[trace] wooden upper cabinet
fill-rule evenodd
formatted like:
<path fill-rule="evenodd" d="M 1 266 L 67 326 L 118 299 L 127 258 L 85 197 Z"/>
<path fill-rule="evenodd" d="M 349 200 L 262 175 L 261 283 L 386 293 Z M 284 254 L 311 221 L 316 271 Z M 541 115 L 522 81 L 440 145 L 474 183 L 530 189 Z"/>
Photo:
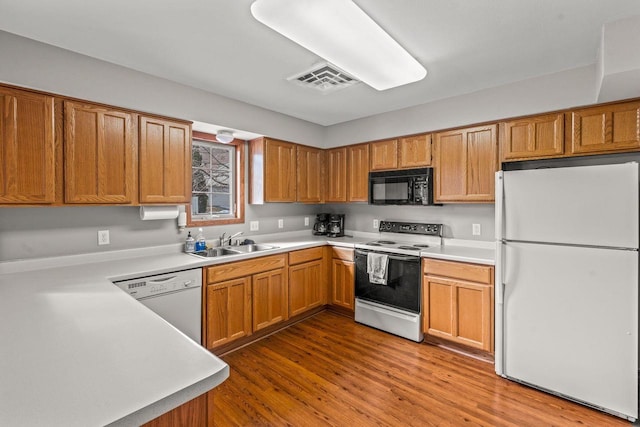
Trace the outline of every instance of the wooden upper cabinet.
<path fill-rule="evenodd" d="M 340 148 L 330 149 L 326 151 L 326 175 L 325 179 L 327 191 L 325 195 L 325 202 L 347 202 L 347 147 L 342 147 Z"/>
<path fill-rule="evenodd" d="M 263 137 L 250 141 L 250 203 L 259 204 L 267 202 L 296 202 L 296 183 L 297 167 L 296 144 Z"/>
<path fill-rule="evenodd" d="M 501 157 L 503 161 L 539 158 L 561 157 L 564 153 L 564 114 L 560 113 L 526 118 L 500 123 L 500 135 Z"/>
<path fill-rule="evenodd" d="M 384 141 L 373 142 L 369 144 L 371 148 L 371 170 L 400 169 L 422 168 L 426 166 L 431 166 L 431 134 L 423 134 L 396 139 L 391 139 Z"/>
<path fill-rule="evenodd" d="M 390 169 L 398 169 L 398 139 L 390 139 L 392 140 L 381 141 L 370 143 L 371 171 Z"/>
<path fill-rule="evenodd" d="M 495 197 L 494 184 L 497 167 L 497 125 L 488 125 L 445 132 L 435 134 L 435 168 L 434 173 L 435 183 L 434 198 L 437 203 L 458 202 L 493 202 Z"/>
<path fill-rule="evenodd" d="M 137 201 L 135 192 L 137 148 L 134 132 L 135 116 L 131 113 L 93 104 L 66 101 L 64 105 L 65 159 L 64 158 L 65 182 L 64 202 L 84 204 L 131 204 Z"/>
<path fill-rule="evenodd" d="M 164 119 L 141 116 L 140 121 L 140 150 L 139 169 L 140 175 L 139 190 L 141 203 L 189 203 L 191 198 L 191 127 L 189 123 L 171 121 Z"/>
<path fill-rule="evenodd" d="M 49 204 L 55 201 L 55 155 L 56 151 L 54 117 L 54 97 L 6 88 L 0 88 L 0 204 Z"/>
<path fill-rule="evenodd" d="M 432 156 L 431 149 L 432 143 L 431 138 L 431 134 L 424 134 L 414 136 L 401 138 L 398 143 L 398 168 L 419 168 L 431 166 L 432 162 Z"/>
<path fill-rule="evenodd" d="M 368 184 L 369 162 L 369 144 L 362 144 L 347 147 L 347 201 L 352 202 L 368 202 Z"/>
<path fill-rule="evenodd" d="M 594 154 L 636 150 L 640 148 L 640 101 L 581 109 L 570 112 L 567 116 L 567 137 L 570 154 Z"/>
<path fill-rule="evenodd" d="M 320 203 L 324 201 L 323 192 L 324 187 L 323 182 L 324 156 L 324 151 L 320 149 L 299 145 L 297 147 L 297 201 L 305 203 Z"/>

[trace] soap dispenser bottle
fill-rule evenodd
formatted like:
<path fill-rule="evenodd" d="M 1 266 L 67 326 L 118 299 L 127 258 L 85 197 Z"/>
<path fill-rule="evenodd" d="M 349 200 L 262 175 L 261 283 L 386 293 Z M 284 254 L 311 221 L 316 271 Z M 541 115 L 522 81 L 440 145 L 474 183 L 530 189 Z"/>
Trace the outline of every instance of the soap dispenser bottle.
<path fill-rule="evenodd" d="M 195 250 L 195 240 L 192 236 L 190 231 L 189 230 L 185 243 L 185 252 L 188 253 L 193 253 Z"/>
<path fill-rule="evenodd" d="M 195 245 L 195 250 L 196 252 L 205 251 L 206 249 L 206 242 L 205 238 L 203 234 L 203 229 L 199 227 L 198 231 L 198 235 L 196 236 Z"/>

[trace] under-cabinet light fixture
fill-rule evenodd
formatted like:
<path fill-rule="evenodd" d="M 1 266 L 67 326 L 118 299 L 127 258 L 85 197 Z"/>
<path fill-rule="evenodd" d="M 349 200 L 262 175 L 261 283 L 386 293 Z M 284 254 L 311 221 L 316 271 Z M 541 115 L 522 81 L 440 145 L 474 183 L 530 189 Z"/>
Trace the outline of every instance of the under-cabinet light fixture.
<path fill-rule="evenodd" d="M 216 133 L 216 140 L 221 143 L 229 143 L 233 141 L 234 137 L 231 131 L 225 130 L 221 130 Z"/>
<path fill-rule="evenodd" d="M 251 12 L 255 19 L 340 68 L 372 87 L 380 91 L 418 81 L 424 78 L 427 73 L 426 69 L 351 0 L 256 0 L 251 6 Z"/>

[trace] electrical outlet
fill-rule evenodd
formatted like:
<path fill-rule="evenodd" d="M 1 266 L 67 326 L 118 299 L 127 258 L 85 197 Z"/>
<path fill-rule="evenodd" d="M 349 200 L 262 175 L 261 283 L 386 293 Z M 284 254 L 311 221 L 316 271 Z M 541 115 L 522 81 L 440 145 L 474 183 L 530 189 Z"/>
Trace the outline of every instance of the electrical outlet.
<path fill-rule="evenodd" d="M 379 221 L 378 219 L 374 219 L 373 222 L 373 227 L 374 229 L 378 229 L 379 227 Z"/>
<path fill-rule="evenodd" d="M 280 229 L 284 228 L 284 220 L 282 219 L 278 219 L 278 228 Z"/>
<path fill-rule="evenodd" d="M 478 236 L 481 235 L 481 224 L 472 224 L 472 233 L 474 236 Z"/>
<path fill-rule="evenodd" d="M 259 229 L 259 221 L 250 221 L 250 231 L 258 231 Z"/>
<path fill-rule="evenodd" d="M 99 230 L 98 233 L 98 245 L 109 245 L 110 241 L 109 230 Z"/>
<path fill-rule="evenodd" d="M 304 217 L 304 226 L 309 226 L 309 217 Z"/>

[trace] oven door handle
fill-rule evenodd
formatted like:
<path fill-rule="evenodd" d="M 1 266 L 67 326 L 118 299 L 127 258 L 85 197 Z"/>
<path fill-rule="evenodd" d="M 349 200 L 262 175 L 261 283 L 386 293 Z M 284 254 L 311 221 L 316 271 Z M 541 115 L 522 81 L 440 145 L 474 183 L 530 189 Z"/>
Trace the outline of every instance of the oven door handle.
<path fill-rule="evenodd" d="M 355 249 L 357 250 L 355 251 L 357 255 L 365 255 L 365 256 L 369 253 L 378 253 L 388 255 L 388 256 L 390 260 L 408 262 L 419 262 L 421 258 L 417 256 L 402 256 L 392 255 L 384 252 L 368 251 L 364 251 Z"/>

